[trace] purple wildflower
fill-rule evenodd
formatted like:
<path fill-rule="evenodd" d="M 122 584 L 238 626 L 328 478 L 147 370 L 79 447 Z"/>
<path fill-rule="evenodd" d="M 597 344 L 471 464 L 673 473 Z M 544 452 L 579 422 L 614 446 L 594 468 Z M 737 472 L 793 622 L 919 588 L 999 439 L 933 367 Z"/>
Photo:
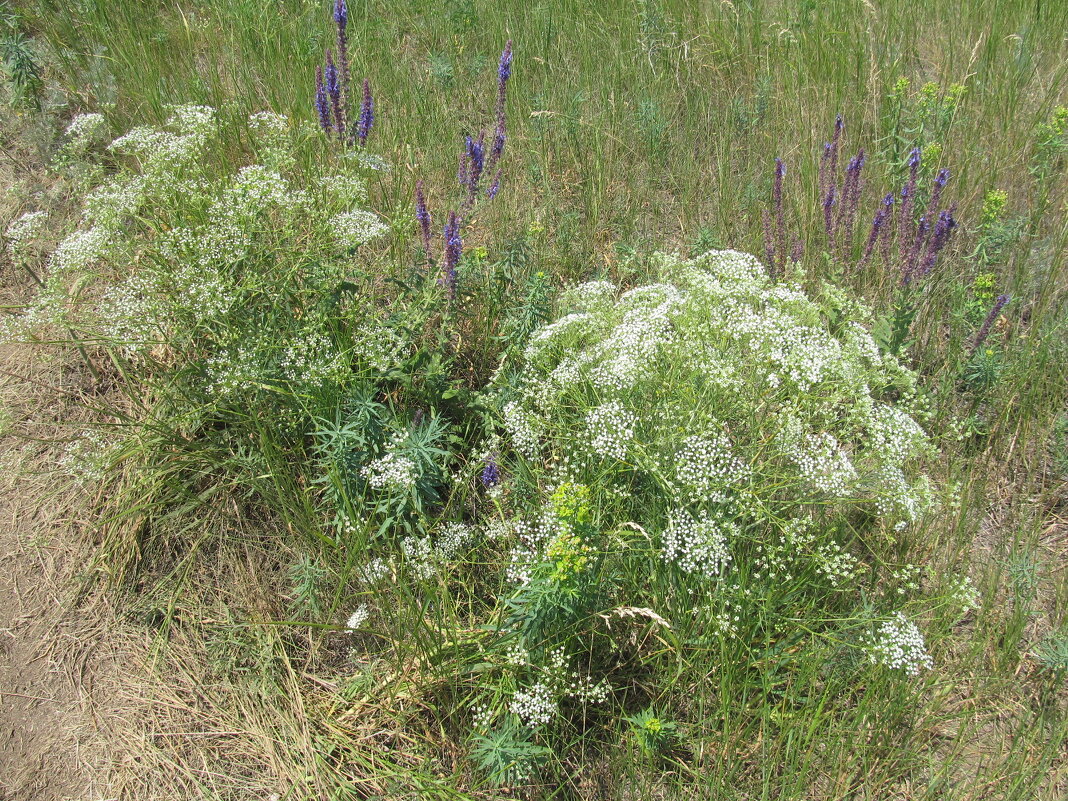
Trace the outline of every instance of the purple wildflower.
<path fill-rule="evenodd" d="M 767 210 L 762 210 L 762 217 L 766 262 L 769 273 L 774 277 L 774 271 L 775 253 L 771 222 L 771 217 Z"/>
<path fill-rule="evenodd" d="M 823 210 L 828 251 L 833 248 L 833 210 L 836 200 L 836 187 L 832 186 L 828 190 L 822 204 Z"/>
<path fill-rule="evenodd" d="M 997 297 L 993 306 L 984 321 L 974 341 L 970 354 L 972 357 L 986 340 L 994 323 L 997 319 L 1005 305 L 1009 302 L 1010 296 L 1004 294 Z"/>
<path fill-rule="evenodd" d="M 842 201 L 840 205 L 837 225 L 844 228 L 845 232 L 844 245 L 844 258 L 851 259 L 854 228 L 861 190 L 860 180 L 865 160 L 864 150 L 860 149 L 857 154 L 849 163 L 846 170 L 846 178 L 843 189 Z"/>
<path fill-rule="evenodd" d="M 325 87 L 330 100 L 334 118 L 334 127 L 340 138 L 344 140 L 345 123 L 341 101 L 341 93 L 337 67 L 334 62 L 331 50 L 326 51 Z"/>
<path fill-rule="evenodd" d="M 486 460 L 485 466 L 481 474 L 480 479 L 484 487 L 488 488 L 492 488 L 498 485 L 501 480 L 501 472 L 495 457 L 491 455 Z"/>
<path fill-rule="evenodd" d="M 343 119 L 349 121 L 349 89 L 350 73 L 347 50 L 347 31 L 348 12 L 346 0 L 335 0 L 333 17 L 337 26 L 337 35 L 336 40 L 338 55 L 339 87 L 339 98 L 338 103 Z"/>
<path fill-rule="evenodd" d="M 330 117 L 330 107 L 324 83 L 322 66 L 318 66 L 316 70 L 316 82 L 315 105 L 318 115 L 320 125 L 325 132 L 330 132 L 332 128 Z"/>
<path fill-rule="evenodd" d="M 878 210 L 874 216 L 872 226 L 859 266 L 864 267 L 868 262 L 875 245 L 879 238 L 886 221 L 888 213 L 885 207 Z"/>
<path fill-rule="evenodd" d="M 485 165 L 485 150 L 484 141 L 486 131 L 482 131 L 477 139 L 467 136 L 465 142 L 466 169 L 468 197 L 466 203 L 467 207 L 472 205 L 478 190 L 479 184 Z"/>
<path fill-rule="evenodd" d="M 920 217 L 916 230 L 916 235 L 905 262 L 903 270 L 903 285 L 907 286 L 911 283 L 919 255 L 927 238 L 929 230 L 929 225 L 926 213 Z"/>
<path fill-rule="evenodd" d="M 830 181 L 834 181 L 837 175 L 839 146 L 844 128 L 844 120 L 840 114 L 836 116 L 834 135 L 831 142 L 830 161 L 828 177 Z"/>
<path fill-rule="evenodd" d="M 941 197 L 942 191 L 948 182 L 950 175 L 950 171 L 945 168 L 941 168 L 938 172 L 934 180 L 934 186 L 928 207 L 932 210 L 937 210 Z"/>
<path fill-rule="evenodd" d="M 831 143 L 825 142 L 822 149 L 818 171 L 818 185 L 820 198 L 825 196 L 830 179 L 829 172 L 829 166 L 831 151 Z"/>
<path fill-rule="evenodd" d="M 883 200 L 883 210 L 885 214 L 884 222 L 880 232 L 880 240 L 881 253 L 884 265 L 889 265 L 891 261 L 890 254 L 891 245 L 894 233 L 893 228 L 894 221 L 893 208 L 895 198 L 893 193 L 888 193 Z"/>
<path fill-rule="evenodd" d="M 457 268 L 462 254 L 463 244 L 460 232 L 460 224 L 456 212 L 450 212 L 443 233 L 445 244 L 444 274 L 442 280 L 448 291 L 450 299 L 455 299 L 457 279 Z"/>
<path fill-rule="evenodd" d="M 501 169 L 498 169 L 490 186 L 487 190 L 487 195 L 489 199 L 495 198 L 499 191 L 502 173 Z"/>
<path fill-rule="evenodd" d="M 500 57 L 498 73 L 498 86 L 496 102 L 496 128 L 487 166 L 487 171 L 493 170 L 502 155 L 507 138 L 505 109 L 506 99 L 506 86 L 511 74 L 512 54 L 512 43 L 509 39 Z"/>
<path fill-rule="evenodd" d="M 919 276 L 924 277 L 931 272 L 936 262 L 939 253 L 945 246 L 950 236 L 957 225 L 952 213 L 953 209 L 940 212 L 934 229 L 926 249 L 924 257 L 920 267 Z"/>
<path fill-rule="evenodd" d="M 790 257 L 792 262 L 796 265 L 803 258 L 804 252 L 804 243 L 800 236 L 795 235 L 794 242 Z"/>
<path fill-rule="evenodd" d="M 431 216 L 427 206 L 426 199 L 424 194 L 422 181 L 418 181 L 416 186 L 415 205 L 416 209 L 415 213 L 416 219 L 420 226 L 423 242 L 425 255 L 428 262 L 432 259 L 431 246 Z"/>
<path fill-rule="evenodd" d="M 364 146 L 369 133 L 373 125 L 374 119 L 374 105 L 370 87 L 369 80 L 365 78 L 363 82 L 363 96 L 357 126 L 357 135 L 361 146 Z"/>

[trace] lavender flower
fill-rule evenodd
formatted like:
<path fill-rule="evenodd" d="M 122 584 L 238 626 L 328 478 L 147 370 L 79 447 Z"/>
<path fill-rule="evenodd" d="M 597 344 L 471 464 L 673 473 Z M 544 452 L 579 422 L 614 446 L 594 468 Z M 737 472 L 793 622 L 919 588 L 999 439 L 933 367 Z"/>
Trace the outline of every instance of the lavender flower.
<path fill-rule="evenodd" d="M 929 226 L 927 214 L 921 216 L 916 229 L 916 235 L 907 257 L 903 270 L 903 285 L 908 286 L 912 281 L 919 255 L 927 238 L 929 230 Z"/>
<path fill-rule="evenodd" d="M 339 89 L 339 107 L 343 118 L 347 122 L 349 118 L 349 105 L 348 101 L 350 73 L 347 51 L 347 35 L 346 30 L 348 18 L 348 12 L 346 0 L 335 0 L 333 17 L 337 26 L 337 35 L 336 39 L 338 54 L 338 69 L 340 74 Z"/>
<path fill-rule="evenodd" d="M 500 57 L 498 72 L 498 88 L 496 102 L 496 129 L 486 169 L 492 171 L 501 157 L 507 139 L 505 110 L 506 96 L 506 86 L 511 74 L 512 54 L 512 43 L 510 39 Z"/>
<path fill-rule="evenodd" d="M 843 249 L 845 258 L 851 258 L 852 252 L 853 231 L 861 192 L 860 176 L 865 162 L 865 155 L 864 150 L 860 149 L 857 154 L 848 164 L 837 222 L 837 227 L 844 227 L 845 232 Z"/>
<path fill-rule="evenodd" d="M 423 190 L 423 184 L 421 180 L 416 185 L 415 209 L 416 207 L 415 215 L 420 227 L 423 240 L 424 250 L 428 264 L 432 258 L 431 247 L 431 216 L 426 203 L 426 199 Z"/>
<path fill-rule="evenodd" d="M 767 210 L 763 210 L 762 215 L 763 233 L 764 237 L 765 255 L 769 272 L 774 275 L 775 250 L 772 232 L 771 217 Z"/>
<path fill-rule="evenodd" d="M 501 480 L 501 472 L 495 457 L 492 455 L 487 458 L 485 466 L 481 474 L 480 479 L 484 487 L 488 488 L 492 488 L 498 485 Z"/>
<path fill-rule="evenodd" d="M 335 0 L 333 16 L 336 23 L 340 31 L 344 31 L 347 25 L 348 16 L 348 12 L 346 0 Z"/>
<path fill-rule="evenodd" d="M 939 213 L 935 227 L 927 246 L 923 260 L 920 266 L 919 276 L 924 277 L 931 272 L 937 259 L 939 252 L 944 248 L 957 224 L 950 209 Z"/>
<path fill-rule="evenodd" d="M 460 224 L 456 212 L 450 212 L 448 219 L 444 228 L 443 235 L 445 242 L 445 253 L 443 282 L 448 291 L 450 299 L 455 299 L 457 279 L 457 268 L 462 254 L 463 244 L 460 232 Z"/>
<path fill-rule="evenodd" d="M 976 337 L 969 355 L 973 356 L 986 340 L 994 323 L 997 319 L 1005 305 L 1009 302 L 1010 296 L 1003 294 L 996 298 L 996 301 L 985 319 Z"/>
<path fill-rule="evenodd" d="M 334 128 L 338 134 L 339 138 L 344 139 L 345 123 L 341 100 L 341 93 L 337 67 L 333 60 L 332 52 L 328 48 L 326 52 L 325 87 L 330 100 L 334 118 Z"/>
<path fill-rule="evenodd" d="M 833 210 L 836 200 L 836 187 L 832 186 L 828 190 L 822 203 L 824 217 L 826 237 L 829 251 L 833 246 Z"/>
<path fill-rule="evenodd" d="M 823 145 L 818 171 L 818 185 L 820 197 L 825 197 L 830 178 L 829 173 L 829 167 L 831 152 L 831 143 L 825 142 Z"/>
<path fill-rule="evenodd" d="M 883 210 L 885 214 L 885 219 L 880 232 L 880 240 L 881 253 L 884 265 L 888 265 L 891 263 L 890 252 L 894 234 L 893 227 L 894 222 L 893 207 L 895 200 L 893 193 L 888 193 L 883 200 Z"/>
<path fill-rule="evenodd" d="M 473 203 L 478 190 L 479 183 L 485 166 L 485 149 L 484 145 L 485 131 L 482 131 L 477 139 L 467 136 L 465 142 L 466 169 L 464 171 L 467 177 L 467 187 L 468 195 L 465 206 L 470 207 Z"/>
<path fill-rule="evenodd" d="M 928 208 L 932 210 L 937 210 L 941 196 L 942 191 L 948 182 L 950 175 L 950 171 L 945 168 L 941 168 L 938 172 L 934 180 L 934 186 Z"/>
<path fill-rule="evenodd" d="M 863 267 L 867 264 L 876 243 L 885 225 L 888 212 L 885 207 L 878 210 L 874 216 L 872 226 L 859 266 Z"/>
<path fill-rule="evenodd" d="M 374 122 L 374 105 L 370 87 L 369 80 L 365 78 L 363 82 L 363 97 L 357 127 L 357 135 L 361 146 L 366 145 L 366 140 Z"/>
<path fill-rule="evenodd" d="M 501 91 L 511 75 L 512 53 L 512 41 L 508 40 L 499 60 L 498 81 Z"/>
<path fill-rule="evenodd" d="M 901 193 L 902 200 L 899 218 L 899 229 L 903 234 L 911 225 L 912 221 L 913 207 L 915 200 L 918 172 L 921 162 L 921 148 L 914 148 L 910 153 L 908 164 L 910 172 L 909 178 Z"/>
<path fill-rule="evenodd" d="M 316 82 L 315 105 L 318 115 L 321 128 L 326 132 L 330 132 L 332 128 L 330 117 L 330 108 L 324 83 L 322 66 L 318 66 L 316 70 Z"/>

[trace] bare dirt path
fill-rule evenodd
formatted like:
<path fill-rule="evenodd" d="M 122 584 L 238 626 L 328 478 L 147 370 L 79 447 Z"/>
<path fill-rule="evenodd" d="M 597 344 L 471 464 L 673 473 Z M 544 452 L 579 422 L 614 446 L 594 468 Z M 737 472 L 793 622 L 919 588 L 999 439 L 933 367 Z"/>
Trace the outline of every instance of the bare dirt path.
<path fill-rule="evenodd" d="M 116 777 L 123 761 L 116 753 L 115 722 L 121 718 L 123 674 L 131 656 L 111 609 L 100 597 L 79 598 L 79 578 L 87 564 L 87 547 L 69 510 L 77 506 L 54 469 L 64 447 L 55 441 L 70 433 L 59 421 L 79 418 L 71 378 L 61 367 L 37 364 L 26 348 L 12 345 L 0 347 L 0 396 L 7 430 L 0 441 L 0 798 L 6 801 L 117 798 Z"/>

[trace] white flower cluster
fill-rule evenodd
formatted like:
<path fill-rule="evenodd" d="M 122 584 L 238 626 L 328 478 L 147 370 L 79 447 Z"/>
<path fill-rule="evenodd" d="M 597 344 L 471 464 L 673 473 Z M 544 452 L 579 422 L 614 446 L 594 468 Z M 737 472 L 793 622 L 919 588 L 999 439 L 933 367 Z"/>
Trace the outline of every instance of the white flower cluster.
<path fill-rule="evenodd" d="M 10 223 L 4 233 L 9 254 L 14 259 L 24 253 L 29 242 L 38 236 L 47 219 L 47 214 L 42 211 L 31 211 L 23 214 Z"/>
<path fill-rule="evenodd" d="M 833 587 L 838 588 L 853 580 L 857 575 L 859 568 L 859 560 L 852 554 L 845 550 L 836 542 L 832 541 L 823 544 L 818 547 L 815 555 L 817 568 L 830 582 Z"/>
<path fill-rule="evenodd" d="M 435 541 L 428 536 L 421 537 L 413 536 L 405 537 L 400 543 L 409 568 L 420 579 L 428 579 L 435 575 L 445 564 L 454 559 L 457 554 L 473 537 L 474 529 L 462 523 L 446 523 L 441 529 Z"/>
<path fill-rule="evenodd" d="M 58 246 L 51 257 L 50 266 L 53 272 L 62 273 L 73 273 L 81 271 L 92 265 L 106 255 L 112 237 L 107 230 L 100 227 L 94 227 L 87 230 L 78 230 L 66 237 Z"/>
<path fill-rule="evenodd" d="M 949 592 L 949 601 L 958 608 L 962 616 L 972 610 L 978 610 L 981 606 L 981 597 L 978 589 L 967 575 L 960 575 L 955 578 L 951 584 Z"/>
<path fill-rule="evenodd" d="M 558 711 L 560 700 L 570 698 L 586 704 L 604 703 L 611 693 L 611 686 L 605 681 L 595 682 L 592 678 L 569 668 L 565 648 L 560 646 L 549 653 L 546 665 L 540 668 L 541 678 L 527 689 L 520 688 L 513 695 L 509 710 L 520 718 L 527 727 L 534 728 L 547 724 Z M 523 651 L 525 658 L 523 662 L 508 660 L 518 666 L 529 664 L 529 656 Z"/>
<path fill-rule="evenodd" d="M 696 518 L 683 508 L 673 513 L 670 524 L 664 532 L 662 557 L 665 561 L 677 564 L 686 573 L 699 574 L 707 578 L 716 578 L 723 574 L 732 558 L 729 548 L 729 539 L 737 535 L 737 528 L 733 523 L 718 519 L 704 511 Z"/>
<path fill-rule="evenodd" d="M 555 516 L 551 509 L 545 508 L 537 518 L 531 519 L 517 518 L 511 521 L 511 529 L 516 538 L 510 553 L 510 561 L 507 574 L 509 580 L 518 584 L 526 584 L 531 580 L 533 568 L 543 560 L 550 544 L 572 533 L 569 525 Z"/>
<path fill-rule="evenodd" d="M 686 438 L 675 456 L 677 481 L 684 490 L 682 500 L 691 502 L 722 501 L 727 498 L 723 491 L 730 486 L 744 483 L 749 479 L 750 469 L 742 460 L 735 456 L 729 439 L 722 435 L 702 436 L 694 435 Z"/>
<path fill-rule="evenodd" d="M 625 409 L 619 401 L 610 401 L 592 410 L 586 417 L 587 433 L 590 448 L 600 456 L 624 461 L 627 456 L 628 445 L 633 438 L 637 421 L 636 416 Z"/>
<path fill-rule="evenodd" d="M 365 210 L 355 210 L 341 213 L 335 216 L 331 222 L 333 233 L 338 244 L 345 248 L 352 248 L 363 244 L 388 232 L 389 228 L 372 212 Z"/>
<path fill-rule="evenodd" d="M 164 130 L 148 127 L 137 127 L 112 142 L 108 148 L 115 152 L 131 154 L 139 159 L 146 174 L 151 176 L 155 182 L 171 181 L 175 174 L 196 162 L 214 131 L 215 111 L 208 106 L 178 106 L 165 123 Z"/>
<path fill-rule="evenodd" d="M 532 459 L 536 458 L 538 453 L 541 427 L 538 420 L 528 412 L 515 400 L 506 404 L 503 409 L 503 419 L 504 425 L 510 436 L 513 444 L 517 451 L 527 458 Z"/>
<path fill-rule="evenodd" d="M 536 728 L 549 723 L 558 710 L 557 700 L 547 683 L 543 681 L 539 681 L 527 689 L 520 689 L 515 692 L 508 709 L 520 718 L 527 727 Z"/>
<path fill-rule="evenodd" d="M 296 163 L 289 142 L 289 132 L 290 124 L 287 116 L 269 111 L 262 111 L 251 114 L 248 119 L 249 129 L 257 148 L 258 159 L 273 169 L 281 171 L 289 169 Z"/>
<path fill-rule="evenodd" d="M 360 469 L 360 473 L 368 482 L 371 487 L 376 490 L 409 491 L 414 487 L 419 475 L 418 469 L 414 461 L 408 457 L 393 450 L 380 458 L 372 461 Z"/>
<path fill-rule="evenodd" d="M 901 670 L 912 676 L 918 675 L 923 668 L 933 668 L 933 661 L 927 652 L 924 638 L 916 625 L 905 616 L 903 612 L 897 611 L 891 620 L 883 622 L 876 632 L 868 647 L 869 657 L 872 663 L 880 664 L 892 669 Z"/>
<path fill-rule="evenodd" d="M 246 393 L 250 386 L 261 383 L 264 377 L 264 361 L 257 347 L 238 346 L 226 349 L 206 361 L 206 370 L 207 380 L 204 387 L 206 392 L 215 396 L 220 400 L 231 400 L 238 399 Z"/>
<path fill-rule="evenodd" d="M 308 387 L 318 387 L 330 382 L 340 380 L 348 371 L 347 364 L 330 339 L 322 332 L 312 332 L 290 345 L 283 351 L 279 361 L 279 367 L 282 377 L 293 384 Z"/>
<path fill-rule="evenodd" d="M 104 115 L 97 113 L 83 113 L 75 116 L 67 126 L 65 133 L 69 140 L 69 147 L 76 152 L 83 152 L 97 140 L 103 132 L 106 125 Z"/>
<path fill-rule="evenodd" d="M 339 205 L 347 209 L 353 206 L 359 206 L 365 203 L 367 199 L 367 188 L 366 181 L 359 175 L 352 173 L 334 173 L 321 177 L 318 182 L 320 188 Z"/>
<path fill-rule="evenodd" d="M 346 630 L 353 632 L 360 628 L 370 615 L 370 608 L 365 604 L 361 604 L 354 609 L 346 624 Z"/>
<path fill-rule="evenodd" d="M 821 434 L 812 434 L 802 437 L 784 437 L 784 448 L 797 466 L 802 477 L 818 490 L 834 498 L 848 497 L 853 485 L 857 478 L 857 474 L 848 454 L 844 451 L 836 438 L 831 434 L 825 432 Z"/>
<path fill-rule="evenodd" d="M 85 198 L 82 219 L 83 223 L 113 230 L 119 228 L 125 219 L 136 212 L 144 200 L 146 187 L 143 179 L 139 175 L 128 178 L 117 178 L 99 186 L 88 193 Z"/>
<path fill-rule="evenodd" d="M 108 452 L 113 443 L 101 430 L 89 429 L 80 433 L 77 437 L 67 444 L 63 454 L 59 459 L 59 465 L 71 475 L 79 484 L 90 486 L 98 483 L 105 477 L 107 468 L 106 461 Z"/>
<path fill-rule="evenodd" d="M 383 579 L 390 575 L 391 569 L 391 565 L 381 558 L 376 558 L 354 571 L 356 580 L 360 583 L 368 586 L 377 584 Z"/>

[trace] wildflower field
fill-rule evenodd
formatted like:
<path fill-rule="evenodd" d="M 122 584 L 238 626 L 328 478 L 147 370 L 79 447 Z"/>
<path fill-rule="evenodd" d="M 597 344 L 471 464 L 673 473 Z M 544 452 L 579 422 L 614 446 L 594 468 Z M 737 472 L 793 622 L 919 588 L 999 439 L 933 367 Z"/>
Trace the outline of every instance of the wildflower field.
<path fill-rule="evenodd" d="M 1068 1 L 956 0 L 922 6 L 900 0 L 427 0 L 0 1 L 0 292 L 0 442 L 7 528 L 0 545 L 0 799 L 857 799 L 1063 799 L 1068 783 Z"/>

